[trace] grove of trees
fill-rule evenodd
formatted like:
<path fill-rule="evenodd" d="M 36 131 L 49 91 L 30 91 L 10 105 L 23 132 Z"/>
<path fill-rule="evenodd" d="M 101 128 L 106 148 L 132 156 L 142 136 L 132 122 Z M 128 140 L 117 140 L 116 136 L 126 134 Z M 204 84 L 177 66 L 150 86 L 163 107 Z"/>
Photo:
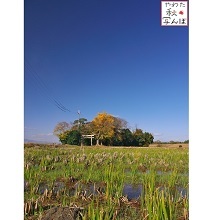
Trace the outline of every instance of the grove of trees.
<path fill-rule="evenodd" d="M 89 123 L 86 118 L 80 118 L 79 120 L 75 120 L 73 123 L 61 122 L 56 125 L 54 129 L 54 133 L 59 139 L 62 144 L 80 145 L 83 140 L 83 145 L 90 145 L 90 139 L 83 139 L 83 135 L 94 134 L 94 144 L 98 145 L 115 146 L 149 146 L 149 144 L 153 143 L 154 138 L 152 134 L 147 132 L 143 132 L 143 130 L 137 128 L 133 131 L 130 130 L 127 125 L 128 125 L 127 121 L 118 117 L 115 117 L 105 112 L 101 112 L 103 113 L 98 113 L 96 117 Z"/>

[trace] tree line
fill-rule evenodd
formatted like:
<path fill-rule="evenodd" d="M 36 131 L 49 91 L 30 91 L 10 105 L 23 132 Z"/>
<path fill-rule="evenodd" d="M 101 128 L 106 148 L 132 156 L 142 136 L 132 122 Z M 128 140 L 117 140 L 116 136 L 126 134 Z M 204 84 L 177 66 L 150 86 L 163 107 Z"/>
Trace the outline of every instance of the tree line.
<path fill-rule="evenodd" d="M 103 113 L 98 113 L 96 117 L 90 122 L 85 118 L 79 118 L 79 120 L 75 120 L 73 123 L 61 122 L 56 125 L 54 129 L 54 133 L 59 139 L 62 144 L 79 145 L 83 142 L 84 145 L 90 145 L 90 139 L 84 139 L 82 135 L 86 135 L 90 134 L 94 135 L 93 144 L 99 145 L 114 146 L 149 146 L 149 144 L 153 143 L 154 138 L 152 134 L 147 132 L 143 132 L 143 130 L 137 128 L 133 131 L 129 130 L 127 121 L 118 117 L 115 117 L 105 112 L 101 112 Z"/>

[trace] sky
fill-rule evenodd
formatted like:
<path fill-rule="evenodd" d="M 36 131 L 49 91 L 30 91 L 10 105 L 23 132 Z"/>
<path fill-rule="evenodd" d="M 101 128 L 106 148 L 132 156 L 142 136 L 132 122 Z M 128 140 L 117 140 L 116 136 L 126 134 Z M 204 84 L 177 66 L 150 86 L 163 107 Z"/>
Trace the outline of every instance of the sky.
<path fill-rule="evenodd" d="M 64 121 L 72 122 L 78 118 L 77 110 L 81 112 L 80 116 L 86 118 L 90 121 L 100 112 L 105 112 L 124 119 L 128 122 L 130 129 L 140 128 L 144 131 L 152 133 L 155 140 L 168 141 L 184 141 L 189 139 L 189 94 L 188 27 L 162 27 L 160 23 L 160 0 L 104 0 L 65 0 L 61 1 L 55 0 L 34 0 L 30 1 L 24 0 L 24 7 L 24 135 L 25 139 L 44 141 L 57 142 L 58 138 L 53 135 L 53 130 L 57 123 Z"/>

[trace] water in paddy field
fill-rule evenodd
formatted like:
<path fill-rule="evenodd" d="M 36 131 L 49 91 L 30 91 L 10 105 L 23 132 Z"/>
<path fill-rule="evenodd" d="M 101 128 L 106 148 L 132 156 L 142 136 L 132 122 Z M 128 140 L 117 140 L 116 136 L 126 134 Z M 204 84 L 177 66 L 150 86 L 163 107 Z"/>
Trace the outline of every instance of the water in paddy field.
<path fill-rule="evenodd" d="M 61 192 L 65 192 L 68 196 L 75 196 L 77 192 L 84 195 L 85 196 L 96 195 L 100 194 L 105 193 L 105 188 L 106 188 L 103 184 L 97 183 L 88 183 L 86 184 L 78 182 L 72 186 L 67 186 L 65 182 L 59 181 L 55 181 L 51 189 L 48 185 L 48 183 L 44 182 L 39 183 L 38 189 L 37 192 L 42 195 L 47 189 L 47 191 L 52 190 L 54 196 Z M 122 195 L 127 197 L 129 201 L 130 200 L 135 200 L 139 199 L 144 192 L 144 188 L 142 184 L 135 184 L 125 183 L 123 187 L 122 194 Z M 183 187 L 178 186 L 171 190 L 171 192 L 176 193 L 181 197 L 188 197 L 188 189 Z M 157 188 L 160 191 L 164 191 L 164 192 L 168 191 L 168 188 L 161 186 Z"/>
<path fill-rule="evenodd" d="M 140 183 L 139 185 L 125 184 L 123 190 L 123 196 L 127 196 L 128 200 L 137 199 L 141 196 L 143 189 L 142 185 Z"/>
<path fill-rule="evenodd" d="M 128 200 L 136 199 L 140 198 L 143 192 L 143 186 L 140 184 L 136 185 L 130 184 L 125 184 L 123 190 L 123 196 L 127 196 Z M 181 187 L 177 187 L 173 190 L 176 191 L 179 195 L 179 196 L 183 197 L 187 197 L 188 195 L 188 190 L 185 188 Z M 161 191 L 167 191 L 167 188 L 163 187 L 158 187 L 158 190 Z"/>

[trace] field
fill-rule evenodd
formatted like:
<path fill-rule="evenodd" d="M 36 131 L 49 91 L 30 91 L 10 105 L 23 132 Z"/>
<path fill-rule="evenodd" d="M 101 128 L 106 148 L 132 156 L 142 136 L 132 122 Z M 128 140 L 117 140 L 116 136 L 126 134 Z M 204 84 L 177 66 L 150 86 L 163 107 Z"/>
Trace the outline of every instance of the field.
<path fill-rule="evenodd" d="M 130 147 L 125 148 L 119 147 L 95 147 L 61 146 L 30 146 L 26 145 L 24 151 L 24 219 L 51 219 L 55 208 L 66 212 L 70 210 L 72 214 L 72 218 L 67 217 L 62 219 L 108 220 L 112 219 L 151 220 L 184 220 L 188 219 L 188 146 L 178 147 L 180 145 L 160 147 L 154 146 L 146 148 Z M 49 212 L 53 208 L 53 212 Z"/>

